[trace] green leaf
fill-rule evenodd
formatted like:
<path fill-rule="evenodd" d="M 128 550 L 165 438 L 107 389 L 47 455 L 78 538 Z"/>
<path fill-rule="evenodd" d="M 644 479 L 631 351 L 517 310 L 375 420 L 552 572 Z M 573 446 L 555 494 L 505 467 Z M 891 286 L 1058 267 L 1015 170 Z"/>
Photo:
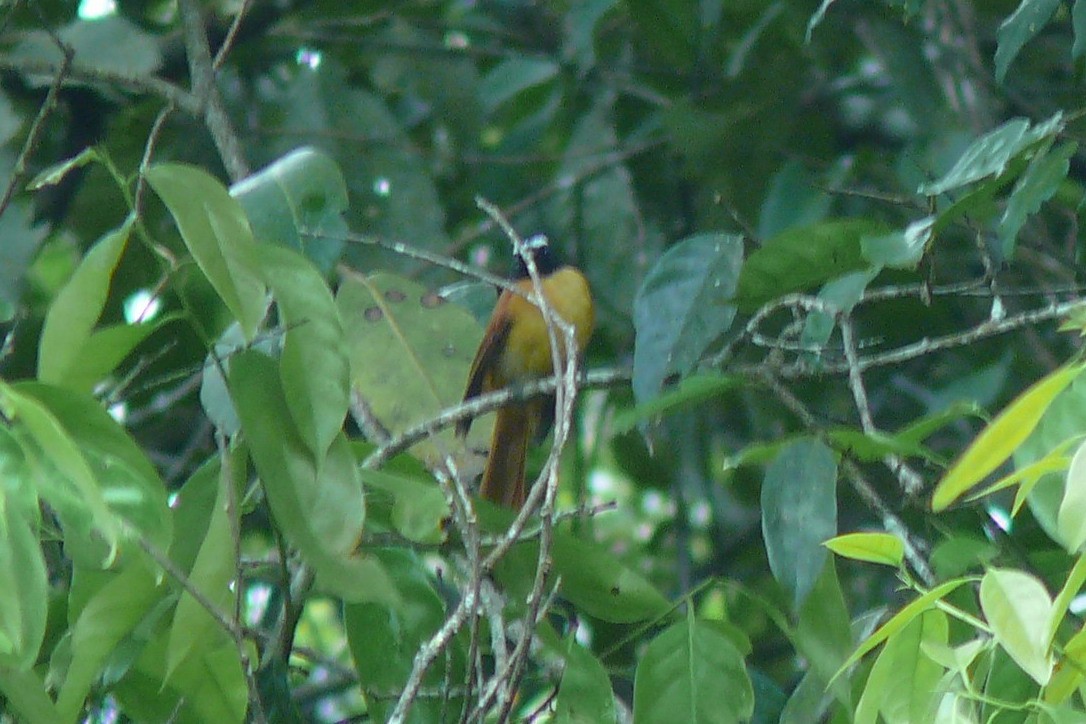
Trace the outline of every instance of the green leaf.
<path fill-rule="evenodd" d="M 1060 0 L 1021 0 L 1020 7 L 1000 25 L 997 35 L 998 44 L 995 54 L 995 75 L 997 82 L 1002 83 L 1005 79 L 1008 68 L 1025 44 L 1039 33 L 1050 20 L 1060 4 Z"/>
<path fill-rule="evenodd" d="M 1077 377 L 1083 368 L 1083 364 L 1071 364 L 1054 371 L 1034 384 L 1008 405 L 981 433 L 950 468 L 935 488 L 932 498 L 932 510 L 938 512 L 946 508 L 1010 457 L 1019 445 L 1025 441 L 1040 421 L 1048 407 L 1060 392 Z"/>
<path fill-rule="evenodd" d="M 146 178 L 169 209 L 187 247 L 200 268 L 234 317 L 241 325 L 247 340 L 252 340 L 265 311 L 265 290 L 256 256 L 256 244 L 242 207 L 218 181 L 200 169 L 179 164 L 157 164 L 147 171 Z"/>
<path fill-rule="evenodd" d="M 73 275 L 55 297 L 47 312 L 39 344 L 38 363 L 38 376 L 41 381 L 62 384 L 81 366 L 84 349 L 105 305 L 113 275 L 127 242 L 135 220 L 135 216 L 130 216 L 120 228 L 107 234 L 89 249 Z"/>
<path fill-rule="evenodd" d="M 238 525 L 238 521 L 231 522 L 228 512 L 229 491 L 234 482 L 229 475 L 234 466 L 245 464 L 243 457 L 234 453 L 226 453 L 232 456 L 231 464 L 221 464 L 218 491 L 196 558 L 188 575 L 188 584 L 200 592 L 206 602 L 214 606 L 223 617 L 229 619 L 233 617 L 231 582 L 237 574 L 231 531 Z M 167 659 L 164 680 L 169 681 L 182 665 L 192 659 L 200 660 L 232 639 L 207 609 L 204 602 L 199 601 L 186 589 L 181 593 L 170 627 Z M 185 531 L 191 535 L 199 534 L 195 531 Z"/>
<path fill-rule="evenodd" d="M 828 556 L 808 595 L 798 610 L 798 621 L 790 635 L 796 650 L 809 664 L 808 676 L 814 679 L 818 692 L 830 695 L 849 709 L 853 708 L 851 691 L 844 681 L 833 681 L 833 674 L 850 653 L 854 641 L 848 608 L 836 572 L 835 560 Z"/>
<path fill-rule="evenodd" d="M 597 544 L 580 539 L 573 533 L 563 530 L 555 530 L 551 555 L 554 570 L 561 578 L 561 592 L 577 607 L 602 620 L 614 623 L 629 623 L 651 619 L 667 612 L 671 607 L 669 601 L 642 575 Z"/>
<path fill-rule="evenodd" d="M 867 270 L 850 273 L 828 283 L 819 292 L 818 299 L 837 313 L 848 314 L 861 300 L 868 285 L 882 269 L 872 268 Z M 822 311 L 811 311 L 808 315 L 800 341 L 803 348 L 812 356 L 820 354 L 829 341 L 836 323 L 836 314 Z"/>
<path fill-rule="evenodd" d="M 395 702 L 379 694 L 402 690 L 419 649 L 445 623 L 446 609 L 423 562 L 415 555 L 403 549 L 381 551 L 377 555 L 395 583 L 399 599 L 408 604 L 385 606 L 373 602 L 344 605 L 344 625 L 348 644 L 370 713 L 377 721 L 385 721 Z M 423 681 L 425 687 L 439 687 L 449 680 L 462 681 L 467 648 L 466 638 L 458 637 L 449 645 L 447 656 L 440 656 L 429 669 Z M 428 697 L 416 700 L 409 722 L 422 724 L 441 721 L 443 711 L 458 720 L 462 700 L 453 696 L 448 702 Z"/>
<path fill-rule="evenodd" d="M 392 498 L 391 521 L 396 531 L 408 539 L 420 543 L 440 543 L 444 538 L 444 524 L 449 514 L 447 502 L 441 490 L 432 479 L 424 481 L 417 477 L 381 471 L 362 469 L 359 474 L 368 494 L 375 490 Z M 367 503 L 373 505 L 372 496 Z"/>
<path fill-rule="evenodd" d="M 291 152 L 231 187 L 230 192 L 244 210 L 256 239 L 265 244 L 278 244 L 301 252 L 325 274 L 329 273 L 342 254 L 347 226 L 342 214 L 349 208 L 346 182 L 339 167 L 331 157 L 316 149 L 305 147 Z"/>
<path fill-rule="evenodd" d="M 87 147 L 73 157 L 47 167 L 37 174 L 27 185 L 27 190 L 36 191 L 44 187 L 58 184 L 73 170 L 83 167 L 90 163 L 98 161 L 102 158 L 95 147 Z"/>
<path fill-rule="evenodd" d="M 709 373 L 692 375 L 681 380 L 677 386 L 669 389 L 647 402 L 630 408 L 621 408 L 616 411 L 611 423 L 611 430 L 616 436 L 630 431 L 641 422 L 661 415 L 670 414 L 731 392 L 744 385 L 743 378 Z"/>
<path fill-rule="evenodd" d="M 316 570 L 318 583 L 348 600 L 396 601 L 396 593 L 378 561 L 354 553 L 364 525 L 365 509 L 357 467 L 346 438 L 341 435 L 335 439 L 323 460 L 316 461 L 292 423 L 276 362 L 256 351 L 241 351 L 230 360 L 229 385 L 251 453 L 254 464 L 263 484 L 276 523 Z"/>
<path fill-rule="evenodd" d="M 916 269 L 933 238 L 933 227 L 937 217 L 929 216 L 911 223 L 903 230 L 883 235 L 864 237 L 861 241 L 862 252 L 865 258 L 874 265 L 903 269 Z"/>
<path fill-rule="evenodd" d="M 35 476 L 39 486 L 39 494 L 56 509 L 63 526 L 70 527 L 88 535 L 93 528 L 100 533 L 109 551 L 95 551 L 94 556 L 99 554 L 107 560 L 112 560 L 121 536 L 121 526 L 108 507 L 99 482 L 79 447 L 53 413 L 43 404 L 29 395 L 20 394 L 12 387 L 0 382 L 0 408 L 9 418 L 13 418 L 26 433 L 33 446 L 23 447 L 28 459 L 40 467 L 39 474 Z"/>
<path fill-rule="evenodd" d="M 54 724 L 62 720 L 43 680 L 33 669 L 21 670 L 0 667 L 0 691 L 10 712 L 16 715 L 18 721 L 28 724 Z"/>
<path fill-rule="evenodd" d="M 918 193 L 930 196 L 935 196 L 991 176 L 1001 175 L 1011 160 L 1038 143 L 1062 131 L 1064 124 L 1062 113 L 1057 113 L 1050 118 L 1032 127 L 1027 119 L 1017 118 L 1008 121 L 996 129 L 975 140 L 962 154 L 954 166 L 938 180 L 921 184 L 918 189 Z"/>
<path fill-rule="evenodd" d="M 563 152 L 561 163 L 556 171 L 556 179 L 579 179 L 576 184 L 560 184 L 544 220 L 555 239 L 582 239 L 577 249 L 582 253 L 567 260 L 579 265 L 589 279 L 599 310 L 612 309 L 625 316 L 635 303 L 635 298 L 652 261 L 657 258 L 664 244 L 664 237 L 645 221 L 633 175 L 627 165 L 607 159 L 604 154 L 626 142 L 616 130 L 614 116 L 615 100 L 610 93 L 600 93 L 590 111 L 579 116 Z"/>
<path fill-rule="evenodd" d="M 871 562 L 900 568 L 904 555 L 904 546 L 900 538 L 895 535 L 887 533 L 853 533 L 837 536 L 826 541 L 822 544 L 838 555 L 855 560 Z"/>
<path fill-rule="evenodd" d="M 745 721 L 752 715 L 754 707 L 753 689 L 741 655 L 728 636 L 707 621 L 696 619 L 692 616 L 668 628 L 653 639 L 640 658 L 634 682 L 634 724 L 648 724 L 682 722 L 686 724 L 722 724 Z"/>
<path fill-rule="evenodd" d="M 1059 593 L 1054 600 L 1046 638 L 1047 643 L 1051 647 L 1059 628 L 1072 603 L 1086 581 L 1086 555 L 1080 554 L 1076 559 L 1074 565 L 1068 575 Z"/>
<path fill-rule="evenodd" d="M 48 584 L 46 567 L 38 537 L 37 509 L 27 507 L 0 487 L 0 590 L 5 592 L 0 598 L 0 667 L 26 671 L 35 664 L 45 633 L 48 604 Z"/>
<path fill-rule="evenodd" d="M 1072 458 L 1066 474 L 1063 496 L 1057 516 L 1059 539 L 1071 554 L 1078 552 L 1086 542 L 1086 443 L 1081 443 Z"/>
<path fill-rule="evenodd" d="M 76 67 L 126 75 L 130 77 L 154 75 L 162 63 L 162 56 L 157 39 L 119 14 L 114 14 L 107 17 L 76 21 L 60 29 L 55 35 L 74 51 L 73 63 Z M 37 30 L 26 34 L 16 47 L 13 55 L 24 60 L 43 61 L 59 67 L 63 59 L 62 52 L 51 34 L 43 30 Z M 55 79 L 49 74 L 26 74 L 31 82 L 39 86 L 47 86 Z"/>
<path fill-rule="evenodd" d="M 823 188 L 834 184 L 827 184 L 809 171 L 804 164 L 796 160 L 789 160 L 772 178 L 764 200 L 760 208 L 757 229 L 757 238 L 769 238 L 796 226 L 808 226 L 819 222 L 830 212 L 833 198 Z"/>
<path fill-rule="evenodd" d="M 555 703 L 554 720 L 560 724 L 614 724 L 616 717 L 613 691 L 607 671 L 593 653 L 577 643 L 573 635 L 567 637 L 564 654 L 564 665 Z"/>
<path fill-rule="evenodd" d="M 49 228 L 47 224 L 35 222 L 34 213 L 29 204 L 16 197 L 0 217 L 0 239 L 4 239 L 4 243 L 0 245 L 0 320 L 10 319 L 16 307 L 21 301 L 28 267 Z M 2 156 L 0 156 L 0 167 L 2 167 Z"/>
<path fill-rule="evenodd" d="M 909 603 L 861 643 L 834 675 L 834 680 L 859 661 L 862 657 L 892 636 L 899 632 L 918 616 L 936 606 L 937 602 L 969 580 L 960 578 L 945 582 Z"/>
<path fill-rule="evenodd" d="M 628 4 L 630 14 L 644 38 L 651 46 L 660 59 L 679 69 L 686 69 L 695 61 L 696 51 L 695 40 L 698 36 L 699 23 L 696 4 L 669 0 L 632 0 Z"/>
<path fill-rule="evenodd" d="M 320 460 L 329 446 L 342 429 L 349 402 L 349 363 L 342 326 L 332 294 L 317 269 L 299 253 L 283 247 L 264 245 L 256 249 L 263 275 L 276 300 L 280 323 L 285 329 L 280 365 L 282 387 L 295 427 L 316 459 Z"/>
<path fill-rule="evenodd" d="M 1033 576 L 1018 570 L 993 568 L 983 576 L 980 587 L 980 600 L 981 608 L 996 640 L 1022 669 L 1041 686 L 1046 685 L 1051 677 L 1053 662 L 1049 654 L 1048 628 L 1054 606 L 1043 584 Z"/>
<path fill-rule="evenodd" d="M 669 374 L 684 376 L 692 370 L 710 344 L 721 336 L 731 324 L 737 310 L 730 302 L 734 292 L 742 261 L 743 246 L 739 236 L 724 234 L 702 234 L 685 239 L 666 251 L 646 277 L 634 303 L 635 344 L 634 355 L 633 390 L 638 403 L 644 403 L 655 397 Z"/>
<path fill-rule="evenodd" d="M 482 335 L 481 328 L 467 311 L 412 281 L 391 274 L 380 273 L 364 277 L 349 274 L 337 292 L 336 303 L 345 329 L 350 359 L 352 389 L 362 397 L 377 420 L 390 432 L 396 433 L 434 417 L 437 413 L 461 400 L 473 357 Z M 424 459 L 462 447 L 450 429 L 414 445 L 411 452 Z M 476 423 L 468 438 L 469 446 L 483 449 L 489 444 L 489 425 Z"/>
<path fill-rule="evenodd" d="M 807 290 L 843 276 L 851 272 L 868 270 L 869 265 L 862 255 L 862 239 L 881 232 L 883 227 L 866 220 L 856 219 L 843 219 L 826 221 L 803 227 L 793 227 L 767 240 L 745 260 L 738 283 L 736 298 L 741 311 L 753 311 L 764 304 L 788 293 Z"/>
<path fill-rule="evenodd" d="M 102 668 L 117 646 L 143 619 L 149 609 L 166 591 L 157 589 L 154 575 L 137 561 L 130 564 L 119 573 L 109 574 L 108 581 L 90 599 L 71 624 L 71 660 L 57 696 L 57 707 L 61 714 L 60 721 L 75 721 L 92 686 L 102 674 Z"/>
<path fill-rule="evenodd" d="M 1074 141 L 1060 145 L 1056 150 L 1039 153 L 1032 158 L 1026 170 L 1016 184 L 1008 200 L 1005 211 L 999 223 L 999 234 L 1003 259 L 1009 259 L 1013 256 L 1017 235 L 1029 217 L 1039 211 L 1043 203 L 1053 196 L 1067 177 L 1070 165 L 1069 161 L 1078 148 Z"/>
<path fill-rule="evenodd" d="M 1077 59 L 1083 56 L 1086 51 L 1086 0 L 1075 0 L 1072 9 L 1072 23 L 1074 39 L 1071 55 L 1073 59 Z"/>
<path fill-rule="evenodd" d="M 856 710 L 855 723 L 860 724 L 876 724 L 879 713 L 886 722 L 913 722 L 934 721 L 934 708 L 940 694 L 937 684 L 945 670 L 924 653 L 924 648 L 933 645 L 946 645 L 948 637 L 948 622 L 945 614 L 937 610 L 930 610 L 917 617 L 900 631 L 889 638 L 871 670 Z"/>
<path fill-rule="evenodd" d="M 829 429 L 827 436 L 833 447 L 859 460 L 874 462 L 881 460 L 889 454 L 920 457 L 933 462 L 942 462 L 937 455 L 921 444 L 900 436 L 877 432 L 867 433 L 852 427 Z"/>
<path fill-rule="evenodd" d="M 554 61 L 546 58 L 515 56 L 501 61 L 491 69 L 483 79 L 479 89 L 480 98 L 487 112 L 492 113 L 504 103 L 530 88 L 549 82 L 558 76 L 561 67 Z"/>
<path fill-rule="evenodd" d="M 70 365 L 68 374 L 63 380 L 64 385 L 71 389 L 88 393 L 93 391 L 95 385 L 115 371 L 122 361 L 140 344 L 156 331 L 168 324 L 181 319 L 179 315 L 168 314 L 157 317 L 152 321 L 135 324 L 124 323 L 102 327 L 92 331 L 83 345 L 77 364 Z"/>
<path fill-rule="evenodd" d="M 16 391 L 33 398 L 53 415 L 73 443 L 78 446 L 109 509 L 150 542 L 163 550 L 168 547 L 173 533 L 164 482 L 142 449 L 96 400 L 88 395 L 36 382 L 21 382 L 13 386 Z"/>
<path fill-rule="evenodd" d="M 837 533 L 837 511 L 836 498 L 837 464 L 833 452 L 821 441 L 810 439 L 799 439 L 783 447 L 766 471 L 761 493 L 762 529 L 771 570 L 774 576 L 790 594 L 797 609 L 811 589 L 820 573 L 826 558 L 826 551 L 820 544 Z"/>

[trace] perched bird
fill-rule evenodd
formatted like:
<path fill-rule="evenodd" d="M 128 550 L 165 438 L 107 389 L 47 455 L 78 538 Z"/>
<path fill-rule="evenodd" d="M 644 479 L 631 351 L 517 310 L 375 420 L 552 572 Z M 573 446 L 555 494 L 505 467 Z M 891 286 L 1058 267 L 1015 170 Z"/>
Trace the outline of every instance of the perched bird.
<path fill-rule="evenodd" d="M 500 294 L 471 367 L 464 397 L 465 401 L 484 393 L 552 375 L 554 371 L 548 329 L 541 310 L 528 299 L 534 288 L 525 261 L 519 257 L 515 284 L 524 296 L 506 289 Z M 545 433 L 553 416 L 553 399 L 537 398 L 504 406 L 497 411 L 491 446 L 483 474 L 480 492 L 482 497 L 518 511 L 527 498 L 524 467 L 529 438 Z M 577 350 L 583 350 L 593 331 L 595 313 L 589 285 L 583 274 L 574 267 L 558 263 L 545 237 L 537 236 L 525 242 L 526 253 L 531 254 L 540 277 L 543 294 L 554 313 L 574 328 Z M 457 424 L 457 433 L 465 437 L 473 420 L 465 419 Z M 564 345 L 559 334 L 558 345 Z"/>

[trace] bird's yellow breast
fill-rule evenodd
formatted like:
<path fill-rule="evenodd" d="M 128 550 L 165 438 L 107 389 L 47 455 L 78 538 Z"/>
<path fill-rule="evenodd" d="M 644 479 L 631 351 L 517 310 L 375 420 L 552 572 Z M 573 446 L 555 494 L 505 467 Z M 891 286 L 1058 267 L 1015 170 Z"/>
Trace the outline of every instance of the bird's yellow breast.
<path fill-rule="evenodd" d="M 519 294 L 510 300 L 510 315 L 513 320 L 501 362 L 501 373 L 506 382 L 519 381 L 553 374 L 553 365 L 547 327 L 540 309 Z M 594 328 L 594 308 L 587 279 L 578 271 L 569 266 L 561 268 L 542 280 L 543 291 L 549 305 L 560 318 L 574 327 L 577 352 L 583 352 Z M 530 295 L 533 289 L 531 279 L 518 281 L 518 287 Z M 560 348 L 564 345 L 561 332 L 556 330 Z"/>

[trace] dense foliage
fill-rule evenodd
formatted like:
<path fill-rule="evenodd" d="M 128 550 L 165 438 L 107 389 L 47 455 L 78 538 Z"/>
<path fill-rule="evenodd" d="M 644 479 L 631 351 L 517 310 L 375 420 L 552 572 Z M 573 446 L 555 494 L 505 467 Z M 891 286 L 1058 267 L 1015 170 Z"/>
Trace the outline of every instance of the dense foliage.
<path fill-rule="evenodd" d="M 337 0 L 8 0 L 0 14 L 0 721 L 464 721 L 542 719 L 573 722 L 1082 721 L 1085 716 L 1086 412 L 1079 263 L 1086 180 L 1079 151 L 1086 0 L 724 0 L 341 2 Z M 463 385 L 495 292 L 523 236 L 541 232 L 592 281 L 598 325 L 590 346 L 555 377 L 462 406 Z M 542 393 L 556 399 L 554 430 L 529 461 L 535 493 L 519 516 L 471 496 L 490 434 L 482 417 L 464 443 L 452 433 L 458 418 Z"/>

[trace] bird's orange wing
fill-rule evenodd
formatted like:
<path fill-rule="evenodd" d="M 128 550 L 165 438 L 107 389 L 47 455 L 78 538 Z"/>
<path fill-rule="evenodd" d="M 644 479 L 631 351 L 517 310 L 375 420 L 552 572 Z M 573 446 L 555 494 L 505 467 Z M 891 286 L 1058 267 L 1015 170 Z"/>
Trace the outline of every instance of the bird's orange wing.
<path fill-rule="evenodd" d="M 511 293 L 507 291 L 501 294 L 489 321 L 471 366 L 464 396 L 464 402 L 501 386 L 487 380 L 496 369 L 501 356 L 512 325 L 508 312 Z M 456 429 L 459 436 L 467 436 L 474 418 L 467 418 L 457 422 Z"/>

